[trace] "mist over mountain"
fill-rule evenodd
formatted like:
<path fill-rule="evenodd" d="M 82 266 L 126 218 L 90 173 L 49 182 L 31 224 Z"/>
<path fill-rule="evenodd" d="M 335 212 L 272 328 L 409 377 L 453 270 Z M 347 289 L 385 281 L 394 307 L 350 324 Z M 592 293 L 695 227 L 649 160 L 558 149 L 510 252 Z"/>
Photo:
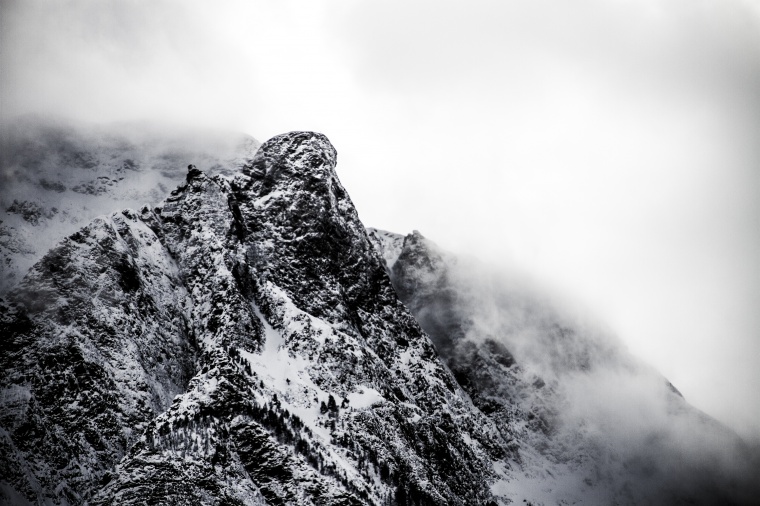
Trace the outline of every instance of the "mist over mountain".
<path fill-rule="evenodd" d="M 19 281 L 27 270 L 60 240 L 77 230 L 99 215 L 111 213 L 115 209 L 153 204 L 162 200 L 186 176 L 184 168 L 190 163 L 202 164 L 212 174 L 233 174 L 249 162 L 259 145 L 256 140 L 244 134 L 146 121 L 102 124 L 78 123 L 67 119 L 29 115 L 14 119 L 4 118 L 0 125 L 0 264 L 2 268 L 0 279 L 0 295 Z"/>
<path fill-rule="evenodd" d="M 474 504 L 752 504 L 760 494 L 754 479 L 760 469 L 758 453 L 727 428 L 690 406 L 667 379 L 629 354 L 607 329 L 553 298 L 525 279 L 491 270 L 477 262 L 446 253 L 417 232 L 406 236 L 365 228 L 336 173 L 337 152 L 323 134 L 291 131 L 260 144 L 250 137 L 132 125 L 74 128 L 28 121 L 4 135 L 3 188 L 3 277 L 9 279 L 0 303 L 0 328 L 4 350 L 0 359 L 0 497 L 7 504 Z M 9 274 L 25 272 L 21 282 Z"/>
<path fill-rule="evenodd" d="M 535 504 L 583 503 L 588 504 L 676 504 L 688 498 L 708 504 L 752 503 L 758 495 L 751 478 L 760 468 L 760 453 L 719 422 L 689 405 L 677 389 L 651 367 L 632 356 L 610 330 L 581 312 L 579 308 L 550 294 L 524 275 L 499 271 L 470 258 L 457 257 L 442 250 L 418 232 L 404 236 L 370 228 L 370 236 L 384 258 L 396 292 L 433 340 L 439 353 L 478 407 L 506 431 L 513 433 L 519 445 L 520 468 L 498 486 L 505 490 L 518 491 Z"/>
<path fill-rule="evenodd" d="M 756 0 L 647 1 L 479 0 L 471 2 L 346 2 L 341 0 L 231 1 L 213 4 L 197 0 L 175 1 L 6 0 L 0 9 L 0 121 L 11 122 L 16 114 L 58 115 L 102 123 L 150 118 L 188 128 L 220 127 L 265 138 L 293 129 L 324 132 L 341 150 L 341 178 L 366 224 L 405 233 L 417 228 L 451 252 L 471 254 L 498 265 L 523 268 L 546 284 L 593 308 L 634 352 L 671 379 L 693 404 L 751 440 L 760 443 L 760 373 L 755 360 L 760 352 L 760 226 L 760 152 L 756 138 L 760 123 L 760 9 Z M 54 242 L 37 248 L 34 233 L 11 246 L 43 254 Z M 13 208 L 33 218 L 43 211 L 23 203 Z M 113 210 L 104 207 L 77 225 Z M 13 277 L 17 283 L 31 262 Z"/>

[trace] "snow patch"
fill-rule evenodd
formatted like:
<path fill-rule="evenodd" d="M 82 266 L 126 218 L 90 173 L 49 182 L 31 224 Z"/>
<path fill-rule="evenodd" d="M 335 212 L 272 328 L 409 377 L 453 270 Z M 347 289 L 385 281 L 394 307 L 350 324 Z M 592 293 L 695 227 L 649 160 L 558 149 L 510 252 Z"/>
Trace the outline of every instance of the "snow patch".
<path fill-rule="evenodd" d="M 358 409 L 365 409 L 379 403 L 385 402 L 385 398 L 376 390 L 372 388 L 364 386 L 361 386 L 357 392 L 350 393 L 347 397 L 349 401 L 349 405 L 353 408 Z"/>

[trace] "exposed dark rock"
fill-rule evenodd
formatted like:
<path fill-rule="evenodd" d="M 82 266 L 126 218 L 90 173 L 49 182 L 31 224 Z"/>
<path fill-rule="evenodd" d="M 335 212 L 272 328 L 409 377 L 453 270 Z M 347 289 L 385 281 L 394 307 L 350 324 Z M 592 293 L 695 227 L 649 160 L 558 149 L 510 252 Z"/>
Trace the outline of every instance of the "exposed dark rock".
<path fill-rule="evenodd" d="M 428 504 L 484 504 L 490 499 L 491 456 L 506 454 L 506 443 L 487 419 L 470 403 L 436 353 L 431 342 L 397 297 L 385 270 L 334 171 L 336 152 L 323 135 L 298 131 L 273 138 L 262 146 L 248 171 L 231 179 L 209 176 L 191 166 L 185 183 L 155 210 L 120 212 L 83 228 L 45 256 L 12 294 L 4 324 L 17 352 L 3 359 L 4 402 L 0 409 L 7 445 L 2 461 L 10 486 L 30 500 L 98 504 L 381 504 L 400 494 Z"/>
<path fill-rule="evenodd" d="M 369 235 L 382 256 L 398 295 L 430 336 L 440 354 L 475 405 L 495 423 L 504 439 L 514 444 L 501 461 L 514 464 L 506 488 L 521 492 L 512 498 L 528 503 L 691 504 L 752 504 L 759 491 L 751 476 L 760 469 L 760 459 L 737 436 L 685 403 L 678 390 L 625 352 L 612 338 L 569 317 L 547 300 L 518 283 L 513 287 L 503 275 L 445 253 L 416 231 L 404 237 L 370 228 Z M 636 405 L 643 389 L 649 393 L 645 404 L 652 418 L 628 420 L 616 413 Z M 572 400 L 582 400 L 589 413 L 577 412 Z M 610 398 L 608 380 L 620 389 Z M 608 419 L 617 420 L 622 430 Z M 724 458 L 729 447 L 731 458 Z"/>
<path fill-rule="evenodd" d="M 196 166 L 192 164 L 188 166 L 188 170 L 187 174 L 186 179 L 188 183 L 193 180 L 193 179 L 202 175 L 203 173 L 202 171 L 196 168 Z"/>
<path fill-rule="evenodd" d="M 157 206 L 143 205 L 97 219 L 53 247 L 0 303 L 0 496 L 38 504 L 357 505 L 486 505 L 519 503 L 557 488 L 581 476 L 613 503 L 634 504 L 639 496 L 609 478 L 604 472 L 623 469 L 637 476 L 665 476 L 651 457 L 641 453 L 615 465 L 616 453 L 596 467 L 592 459 L 604 454 L 568 432 L 560 415 L 562 378 L 593 373 L 609 358 L 631 365 L 563 319 L 529 320 L 534 339 L 548 352 L 540 359 L 551 373 L 539 375 L 528 370 L 529 361 L 497 332 L 480 332 L 472 294 L 462 287 L 449 257 L 416 232 L 406 238 L 365 230 L 335 171 L 337 153 L 323 134 L 293 132 L 272 138 L 238 171 L 224 176 L 189 165 L 184 182 Z M 666 497 L 720 503 L 740 497 L 706 485 L 704 498 L 678 494 Z M 61 134 L 60 143 L 72 163 L 100 163 Z M 144 171 L 137 157 L 118 156 L 119 170 Z M 166 154 L 167 170 L 182 179 L 178 153 Z M 95 175 L 100 187 L 119 179 Z M 31 156 L 25 163 L 45 163 Z"/>
<path fill-rule="evenodd" d="M 51 219 L 58 212 L 56 208 L 47 209 L 35 202 L 31 201 L 19 201 L 14 199 L 13 203 L 7 210 L 8 213 L 12 213 L 20 215 L 23 219 L 32 225 L 35 226 L 39 224 L 41 219 Z"/>
<path fill-rule="evenodd" d="M 0 139 L 0 220 L 4 222 L 0 232 L 0 294 L 6 294 L 50 248 L 100 215 L 128 207 L 137 207 L 162 201 L 175 186 L 185 181 L 187 172 L 184 168 L 191 162 L 209 174 L 235 174 L 250 162 L 259 144 L 254 138 L 241 134 L 142 123 L 96 124 L 76 124 L 48 118 L 30 117 L 21 117 L 4 127 Z M 17 212 L 9 211 L 15 198 L 23 207 L 23 200 L 34 204 L 38 209 L 28 207 Z"/>

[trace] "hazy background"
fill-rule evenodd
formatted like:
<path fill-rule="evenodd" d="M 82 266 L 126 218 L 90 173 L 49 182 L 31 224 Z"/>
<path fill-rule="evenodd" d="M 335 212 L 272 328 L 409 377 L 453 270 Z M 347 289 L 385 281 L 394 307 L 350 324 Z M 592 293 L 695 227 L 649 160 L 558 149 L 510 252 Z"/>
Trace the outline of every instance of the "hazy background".
<path fill-rule="evenodd" d="M 325 132 L 339 151 L 339 174 L 366 224 L 403 233 L 416 228 L 446 248 L 528 271 L 539 280 L 579 299 L 615 329 L 633 352 L 665 374 L 689 401 L 750 438 L 760 441 L 760 29 L 760 2 L 749 0 L 510 0 L 487 2 L 380 1 L 94 2 L 0 1 L 0 113 L 4 120 L 29 111 L 100 122 L 148 118 L 241 130 L 263 141 L 283 131 L 306 129 Z"/>

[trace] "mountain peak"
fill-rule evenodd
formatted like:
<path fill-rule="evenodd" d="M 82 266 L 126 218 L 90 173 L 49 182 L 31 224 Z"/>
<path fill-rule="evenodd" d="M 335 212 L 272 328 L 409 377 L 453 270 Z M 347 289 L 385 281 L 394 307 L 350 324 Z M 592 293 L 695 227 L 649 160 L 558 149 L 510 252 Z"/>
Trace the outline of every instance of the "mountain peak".
<path fill-rule="evenodd" d="M 496 428 L 475 408 L 437 355 L 431 342 L 395 294 L 384 267 L 335 172 L 336 152 L 324 135 L 296 132 L 270 139 L 243 172 L 229 178 L 188 167 L 185 180 L 160 206 L 106 216 L 70 237 L 44 257 L 0 309 L 0 332 L 14 347 L 12 355 L 0 357 L 0 428 L 0 444 L 13 450 L 0 458 L 0 468 L 10 489 L 38 502 L 107 504 L 184 503 L 192 497 L 215 497 L 227 504 L 382 504 L 397 496 L 397 503 L 486 504 L 491 498 L 491 458 L 506 456 L 511 450 Z M 25 303 L 45 295 L 45 305 L 38 309 Z M 93 431 L 80 431 L 80 420 L 92 421 Z M 63 318 L 52 318 L 49 310 L 62 308 Z M 15 303 L 24 310 L 3 310 Z"/>
<path fill-rule="evenodd" d="M 189 182 L 193 179 L 202 175 L 203 173 L 201 170 L 197 169 L 195 165 L 194 164 L 190 164 L 189 166 L 188 164 L 188 172 L 186 178 L 187 182 Z"/>
<path fill-rule="evenodd" d="M 39 261 L 0 305 L 0 437 L 0 502 L 52 504 L 283 504 L 345 506 L 392 504 L 398 506 L 582 503 L 609 504 L 673 503 L 672 497 L 703 498 L 703 504 L 740 503 L 718 477 L 713 492 L 709 468 L 672 473 L 656 469 L 682 469 L 686 460 L 702 465 L 702 452 L 658 451 L 679 441 L 689 450 L 704 431 L 696 428 L 692 438 L 681 437 L 695 422 L 683 399 L 669 393 L 663 413 L 673 405 L 683 417 L 659 416 L 660 424 L 632 439 L 626 418 L 642 417 L 630 409 L 631 392 L 643 391 L 630 372 L 607 358 L 605 370 L 590 358 L 604 356 L 608 349 L 517 288 L 500 289 L 490 275 L 452 257 L 416 231 L 408 236 L 364 228 L 335 171 L 337 153 L 324 134 L 293 131 L 268 140 L 254 157 L 229 164 L 226 172 L 194 153 L 173 168 L 172 177 L 186 179 L 161 204 L 104 215 L 66 238 Z M 619 391 L 624 373 L 633 379 L 628 394 Z M 665 386 L 656 377 L 655 402 Z M 736 444 L 727 436 L 720 448 Z"/>
<path fill-rule="evenodd" d="M 334 171 L 337 159 L 337 152 L 326 136 L 320 133 L 304 131 L 296 131 L 275 136 L 264 143 L 256 154 L 251 164 L 248 174 L 255 179 L 263 178 L 266 183 L 264 188 L 269 189 L 278 181 L 283 178 L 312 179 L 324 179 L 335 175 Z"/>

